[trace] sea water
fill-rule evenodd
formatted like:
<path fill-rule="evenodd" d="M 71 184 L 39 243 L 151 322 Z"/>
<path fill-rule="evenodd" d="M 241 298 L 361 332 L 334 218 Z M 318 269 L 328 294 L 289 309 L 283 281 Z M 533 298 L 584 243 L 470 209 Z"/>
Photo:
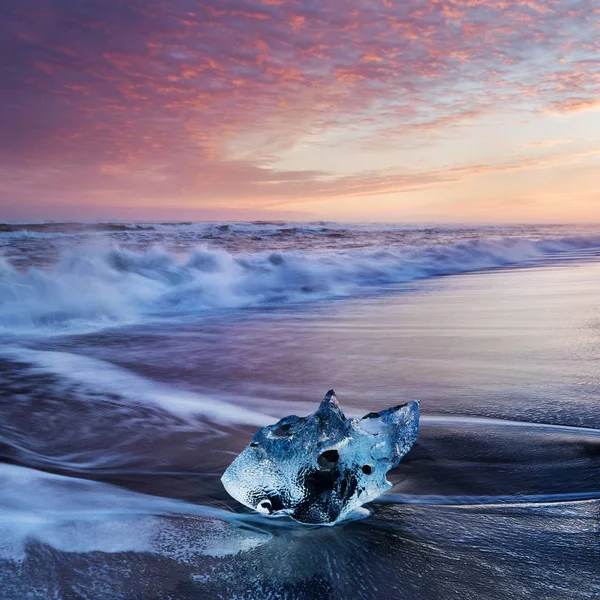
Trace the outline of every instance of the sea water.
<path fill-rule="evenodd" d="M 128 599 L 257 598 L 483 598 L 579 599 L 600 597 L 600 312 L 600 229 L 591 227 L 422 227 L 362 224 L 253 223 L 0 223 L 0 598 Z M 421 400 L 421 432 L 416 445 L 390 477 L 395 487 L 369 507 L 370 517 L 317 529 L 253 513 L 230 498 L 220 484 L 221 474 L 258 428 L 289 414 L 308 415 L 332 386 L 350 417 L 415 399 Z"/>

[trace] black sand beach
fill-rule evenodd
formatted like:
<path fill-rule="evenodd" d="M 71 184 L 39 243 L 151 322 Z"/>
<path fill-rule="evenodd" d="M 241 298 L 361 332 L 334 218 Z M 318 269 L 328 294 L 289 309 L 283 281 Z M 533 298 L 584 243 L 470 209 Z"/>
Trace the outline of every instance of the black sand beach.
<path fill-rule="evenodd" d="M 227 311 L 177 322 L 155 322 L 84 333 L 4 339 L 2 354 L 0 541 L 0 598 L 177 599 L 208 598 L 373 598 L 582 599 L 600 596 L 600 380 L 598 374 L 600 315 L 598 308 L 600 264 L 590 253 L 526 268 L 506 268 L 400 284 L 382 294 L 366 293 L 356 298 Z M 395 487 L 369 507 L 371 517 L 330 528 L 315 528 L 249 513 L 225 493 L 219 476 L 259 426 L 289 414 L 309 414 L 330 387 L 335 388 L 347 414 L 356 415 L 415 398 L 421 399 L 422 431 L 415 447 L 391 475 Z"/>

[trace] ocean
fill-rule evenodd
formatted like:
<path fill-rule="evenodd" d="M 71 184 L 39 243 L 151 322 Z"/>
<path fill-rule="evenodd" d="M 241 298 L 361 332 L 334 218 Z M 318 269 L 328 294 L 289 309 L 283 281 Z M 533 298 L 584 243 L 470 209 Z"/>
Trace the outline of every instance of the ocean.
<path fill-rule="evenodd" d="M 248 223 L 0 223 L 0 600 L 45 599 L 130 600 L 253 599 L 592 599 L 600 596 L 600 226 L 420 226 L 367 224 L 258 222 Z M 226 494 L 219 477 L 258 428 L 289 414 L 308 415 L 333 387 L 347 416 L 359 416 L 413 399 L 421 400 L 421 430 L 417 444 L 389 476 L 395 486 L 368 507 L 370 516 L 331 527 L 312 527 L 252 513 Z"/>

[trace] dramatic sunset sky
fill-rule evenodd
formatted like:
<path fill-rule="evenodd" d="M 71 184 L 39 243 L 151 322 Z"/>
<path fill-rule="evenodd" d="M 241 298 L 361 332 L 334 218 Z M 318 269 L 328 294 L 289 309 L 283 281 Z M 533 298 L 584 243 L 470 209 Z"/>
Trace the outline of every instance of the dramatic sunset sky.
<path fill-rule="evenodd" d="M 591 0 L 1 0 L 0 11 L 0 219 L 315 219 L 430 222 L 600 222 L 600 3 Z"/>

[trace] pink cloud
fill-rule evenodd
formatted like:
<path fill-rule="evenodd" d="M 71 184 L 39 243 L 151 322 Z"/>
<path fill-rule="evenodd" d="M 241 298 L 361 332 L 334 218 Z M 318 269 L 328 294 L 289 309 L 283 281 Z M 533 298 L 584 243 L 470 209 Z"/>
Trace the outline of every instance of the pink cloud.
<path fill-rule="evenodd" d="M 81 3 L 76 0 L 22 3 L 9 0 L 0 8 L 3 37 L 3 88 L 9 91 L 0 102 L 0 166 L 43 173 L 44 188 L 15 183 L 10 197 L 30 198 L 44 191 L 75 196 L 86 202 L 102 193 L 120 198 L 134 197 L 149 202 L 222 202 L 276 198 L 280 202 L 316 197 L 379 193 L 446 180 L 448 174 L 430 173 L 424 176 L 359 173 L 344 180 L 315 172 L 285 173 L 274 169 L 273 160 L 282 149 L 290 149 L 309 132 L 325 132 L 333 128 L 346 128 L 367 147 L 411 134 L 431 135 L 497 110 L 578 111 L 597 108 L 600 89 L 598 14 L 591 0 L 444 0 L 428 1 L 324 0 L 316 4 L 278 0 L 227 0 L 197 3 L 159 0 L 137 3 Z M 239 160 L 232 148 L 251 147 L 253 159 Z"/>
<path fill-rule="evenodd" d="M 594 110 L 600 110 L 600 98 L 596 99 L 579 97 L 570 97 L 563 100 L 552 102 L 548 107 L 549 111 L 554 112 L 564 112 L 568 113 L 573 112 L 582 112 Z"/>

